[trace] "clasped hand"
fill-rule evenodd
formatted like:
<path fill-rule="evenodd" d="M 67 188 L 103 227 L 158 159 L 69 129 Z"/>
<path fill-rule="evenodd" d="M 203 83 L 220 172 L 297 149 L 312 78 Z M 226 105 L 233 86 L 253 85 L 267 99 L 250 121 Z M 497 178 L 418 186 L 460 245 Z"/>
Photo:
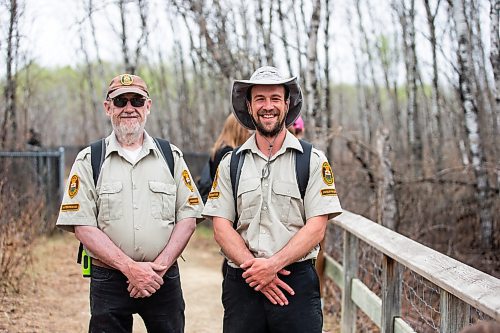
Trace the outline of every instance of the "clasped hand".
<path fill-rule="evenodd" d="M 261 258 L 253 258 L 243 263 L 240 267 L 246 271 L 242 275 L 245 280 L 254 290 L 262 292 L 272 304 L 280 304 L 281 306 L 288 305 L 288 299 L 280 288 L 286 291 L 291 295 L 294 295 L 294 290 L 287 284 L 278 277 L 278 274 L 285 275 L 289 275 L 291 272 L 284 269 L 278 269 L 274 267 L 269 259 Z"/>
<path fill-rule="evenodd" d="M 126 275 L 128 279 L 128 287 L 127 289 L 131 297 L 138 298 L 148 297 L 155 293 L 163 284 L 163 275 L 166 271 L 168 267 L 151 262 L 135 262 L 129 266 L 129 269 Z"/>

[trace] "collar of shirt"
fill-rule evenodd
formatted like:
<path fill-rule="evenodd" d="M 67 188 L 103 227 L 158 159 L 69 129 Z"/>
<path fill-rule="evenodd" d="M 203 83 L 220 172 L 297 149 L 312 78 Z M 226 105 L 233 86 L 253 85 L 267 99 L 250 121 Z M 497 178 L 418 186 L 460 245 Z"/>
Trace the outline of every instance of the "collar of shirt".
<path fill-rule="evenodd" d="M 160 156 L 160 153 L 152 137 L 144 130 L 144 139 L 141 153 L 139 155 L 137 160 L 140 160 L 144 156 L 148 155 L 151 149 L 153 150 L 156 156 Z M 111 152 L 116 152 L 123 156 L 124 156 L 123 149 L 118 142 L 115 135 L 114 130 L 106 139 L 106 158 Z"/>
<path fill-rule="evenodd" d="M 294 149 L 303 152 L 302 146 L 297 138 L 291 133 L 287 129 L 285 138 L 283 143 L 280 149 L 271 159 L 271 161 L 278 157 L 278 156 L 282 154 L 288 149 Z M 255 136 L 255 132 L 240 148 L 236 153 L 239 154 L 246 150 L 250 150 L 252 153 L 257 154 L 267 160 L 267 156 L 261 152 L 257 146 Z"/>

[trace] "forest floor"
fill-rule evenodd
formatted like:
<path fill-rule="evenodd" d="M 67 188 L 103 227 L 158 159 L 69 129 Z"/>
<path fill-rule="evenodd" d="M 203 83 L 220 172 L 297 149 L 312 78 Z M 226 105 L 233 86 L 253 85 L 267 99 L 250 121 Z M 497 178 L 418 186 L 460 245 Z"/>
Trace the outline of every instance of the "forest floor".
<path fill-rule="evenodd" d="M 27 273 L 19 285 L 19 292 L 10 292 L 0 295 L 0 333 L 46 333 L 87 332 L 89 316 L 89 280 L 82 277 L 80 267 L 75 261 L 78 243 L 72 234 L 63 233 L 38 239 L 34 245 L 33 263 L 26 267 Z M 223 309 L 221 302 L 221 284 L 222 280 L 221 267 L 222 258 L 219 253 L 219 248 L 213 240 L 210 229 L 202 226 L 198 228 L 183 254 L 186 261 L 179 260 L 182 287 L 186 304 L 186 333 L 213 333 L 222 332 Z M 134 332 L 143 333 L 147 332 L 140 316 L 134 316 Z"/>

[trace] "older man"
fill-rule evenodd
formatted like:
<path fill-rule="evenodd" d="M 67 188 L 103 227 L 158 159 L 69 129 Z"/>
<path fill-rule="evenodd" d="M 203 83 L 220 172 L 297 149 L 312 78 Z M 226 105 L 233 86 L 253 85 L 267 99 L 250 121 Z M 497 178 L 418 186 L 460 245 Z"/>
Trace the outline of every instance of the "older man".
<path fill-rule="evenodd" d="M 73 165 L 57 223 L 59 227 L 74 232 L 92 258 L 90 289 L 90 303 L 91 315 L 89 332 L 132 332 L 133 313 L 137 313 L 142 317 L 149 332 L 184 332 L 184 302 L 181 290 L 177 260 L 195 229 L 196 219 L 201 217 L 202 203 L 180 150 L 171 144 L 169 148 L 173 156 L 173 171 L 169 167 L 163 153 L 144 129 L 152 105 L 147 86 L 143 79 L 137 75 L 123 74 L 114 78 L 109 85 L 104 103 L 104 108 L 114 130 L 105 140 L 103 159 L 99 177 L 94 184 L 90 147 L 86 148 L 79 153 Z"/>
<path fill-rule="evenodd" d="M 303 154 L 305 145 L 286 130 L 299 116 L 302 104 L 302 94 L 296 78 L 283 78 L 275 67 L 266 66 L 257 69 L 249 80 L 238 80 L 233 83 L 232 102 L 235 116 L 246 128 L 257 131 L 240 148 L 225 156 L 220 165 L 203 213 L 205 217 L 213 219 L 214 235 L 228 261 L 229 267 L 223 282 L 224 332 L 322 332 L 322 322 L 319 283 L 314 264 L 318 251 L 318 244 L 324 237 L 327 220 L 341 213 L 341 208 L 335 188 L 332 170 L 324 154 L 313 148 L 307 163 L 309 168 L 307 186 L 302 193 L 296 171 L 297 154 Z M 232 163 L 239 154 L 238 162 Z"/>

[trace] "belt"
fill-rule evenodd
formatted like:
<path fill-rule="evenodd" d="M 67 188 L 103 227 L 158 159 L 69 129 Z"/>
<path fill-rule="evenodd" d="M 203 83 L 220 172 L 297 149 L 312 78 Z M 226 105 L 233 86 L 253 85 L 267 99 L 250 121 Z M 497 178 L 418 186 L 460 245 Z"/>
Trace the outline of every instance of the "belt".
<path fill-rule="evenodd" d="M 285 267 L 284 268 L 284 269 L 292 271 L 295 270 L 308 266 L 315 266 L 316 259 L 308 259 L 306 260 L 305 260 L 293 263 Z"/>
<path fill-rule="evenodd" d="M 104 268 L 115 270 L 117 270 L 116 269 L 104 263 L 98 259 L 92 257 L 91 264 L 97 266 Z"/>
<path fill-rule="evenodd" d="M 288 270 L 292 272 L 296 270 L 298 270 L 308 266 L 315 266 L 316 259 L 308 259 L 302 261 L 296 262 L 284 267 L 285 270 Z M 228 266 L 229 269 L 243 272 L 243 269 L 239 268 L 234 268 L 230 266 Z"/>

